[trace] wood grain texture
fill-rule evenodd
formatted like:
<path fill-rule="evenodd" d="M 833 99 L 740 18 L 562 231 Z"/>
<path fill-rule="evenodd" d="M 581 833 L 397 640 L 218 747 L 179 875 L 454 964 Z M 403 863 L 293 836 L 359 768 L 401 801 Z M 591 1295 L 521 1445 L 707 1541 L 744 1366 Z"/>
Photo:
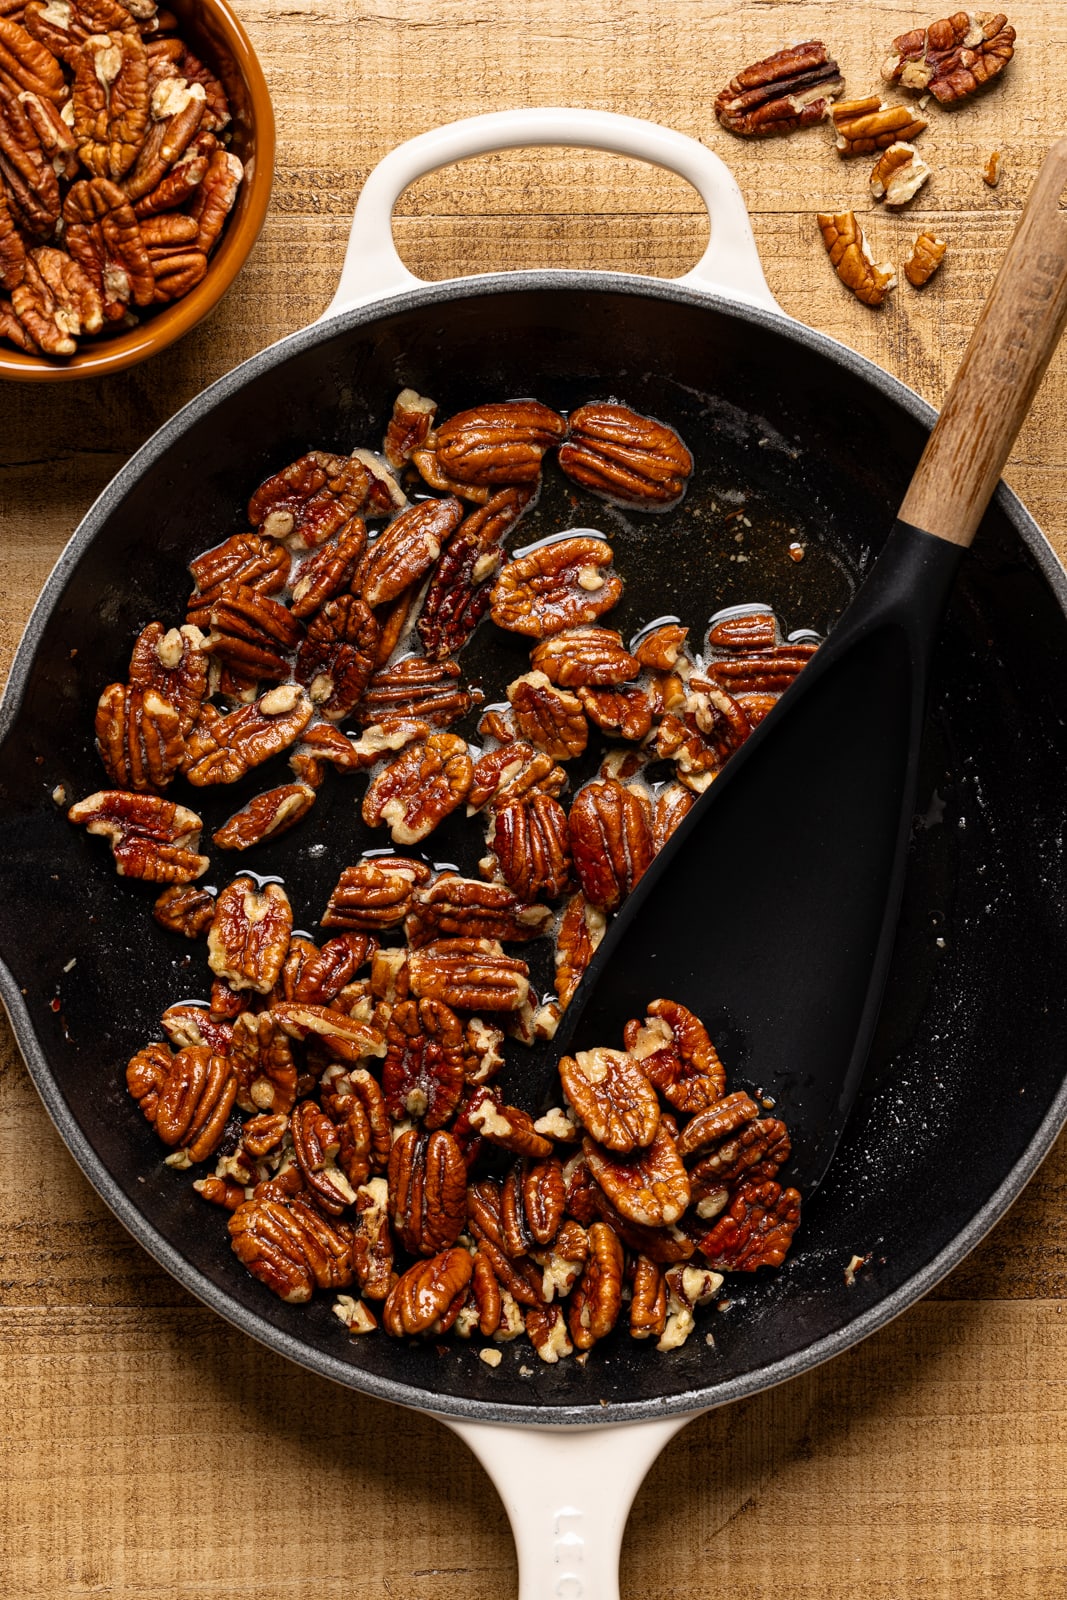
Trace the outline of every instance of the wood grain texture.
<path fill-rule="evenodd" d="M 130 373 L 75 388 L 0 388 L 0 666 L 5 669 L 37 592 L 73 526 L 116 469 L 177 407 L 243 358 L 321 313 L 333 293 L 354 199 L 370 167 L 400 139 L 454 117 L 510 105 L 580 104 L 654 118 L 703 139 L 730 161 L 746 195 L 770 286 L 786 310 L 865 353 L 937 404 L 959 359 L 1042 154 L 1067 121 L 1067 10 L 1049 0 L 1030 0 L 1013 11 L 1018 57 L 987 96 L 951 115 L 932 107 L 921 147 L 935 174 L 915 206 L 894 217 L 866 198 L 867 161 L 840 162 L 823 129 L 759 145 L 730 139 L 710 113 L 715 93 L 737 69 L 789 41 L 822 36 L 841 61 L 852 95 L 873 88 L 884 44 L 934 14 L 885 0 L 712 0 L 530 1 L 520 6 L 465 0 L 234 0 L 268 73 L 279 120 L 279 161 L 272 213 L 245 272 L 210 319 L 174 349 Z M 515 1591 L 515 1563 L 504 1514 L 481 1468 L 440 1425 L 325 1384 L 253 1345 L 195 1303 L 133 1245 L 78 1173 L 46 1117 L 4 1026 L 0 1043 L 0 1361 L 0 1571 L 19 1600 L 379 1600 L 499 1600 Z M 931 1298 L 857 1349 L 797 1382 L 697 1420 L 664 1453 L 637 1500 L 623 1554 L 625 1599 L 896 1600 L 902 1597 L 1045 1600 L 1067 1588 L 1067 1140 L 1063 1139 L 1011 1214 Z M 639 163 L 581 153 L 542 150 L 481 158 L 419 182 L 400 202 L 395 238 L 412 270 L 427 277 L 528 265 L 600 266 L 675 276 L 698 259 L 708 226 L 689 187 Z M 901 261 L 918 231 L 930 227 L 950 243 L 943 271 L 922 294 L 902 284 L 878 313 L 858 305 L 830 272 L 813 213 L 852 206 L 863 212 L 876 256 Z M 1006 472 L 1061 554 L 1067 554 L 1067 351 L 1054 359 Z M 1001 185 L 990 190 L 979 175 L 993 147 L 1003 154 Z"/>

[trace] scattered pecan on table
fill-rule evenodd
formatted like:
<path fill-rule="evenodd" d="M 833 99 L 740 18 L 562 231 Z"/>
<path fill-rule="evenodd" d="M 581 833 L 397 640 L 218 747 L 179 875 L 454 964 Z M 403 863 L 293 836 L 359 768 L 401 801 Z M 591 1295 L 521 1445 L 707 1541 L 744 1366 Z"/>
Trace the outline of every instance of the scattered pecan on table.
<path fill-rule="evenodd" d="M 832 264 L 840 279 L 862 303 L 872 306 L 880 306 L 897 283 L 895 272 L 890 263 L 875 264 L 864 233 L 852 211 L 840 214 L 818 214 L 817 221 Z"/>
<path fill-rule="evenodd" d="M 882 67 L 883 80 L 907 89 L 932 93 L 941 104 L 952 105 L 975 93 L 1003 71 L 1014 55 L 1015 32 L 1004 14 L 958 12 L 950 16 L 896 37 Z"/>
<path fill-rule="evenodd" d="M 716 98 L 714 109 L 721 126 L 736 134 L 759 137 L 786 133 L 824 121 L 835 97 L 843 90 L 843 80 L 836 62 L 830 58 L 822 41 L 809 41 L 779 51 L 739 72 Z"/>
<path fill-rule="evenodd" d="M 736 607 L 711 619 L 696 652 L 684 622 L 659 619 L 628 642 L 604 620 L 625 589 L 609 540 L 583 532 L 551 536 L 524 550 L 507 549 L 551 459 L 578 486 L 634 510 L 662 514 L 683 495 L 694 461 L 675 429 L 614 401 L 585 404 L 567 416 L 526 398 L 473 408 L 438 423 L 436 404 L 410 389 L 398 397 L 380 456 L 361 446 L 346 456 L 315 449 L 273 472 L 250 496 L 249 527 L 196 558 L 185 623 L 148 622 L 134 644 L 127 679 L 105 687 L 96 712 L 97 745 L 110 787 L 70 807 L 69 818 L 110 841 L 118 873 L 160 885 L 152 916 L 176 938 L 204 941 L 206 1001 L 173 1003 L 127 1070 L 129 1090 L 201 1197 L 229 1211 L 232 1249 L 264 1286 L 295 1305 L 326 1289 L 349 1332 L 438 1338 L 450 1331 L 497 1345 L 525 1334 L 545 1362 L 590 1349 L 621 1323 L 665 1352 L 683 1343 L 726 1272 L 780 1263 L 797 1224 L 799 1197 L 775 1178 L 790 1149 L 787 1130 L 743 1091 L 727 1092 L 725 1071 L 701 1021 L 673 1000 L 654 1000 L 613 1046 L 562 1060 L 557 1106 L 542 1116 L 506 1100 L 496 1085 L 509 1045 L 550 1038 L 613 916 L 695 801 L 811 657 L 812 637 L 785 638 L 765 607 Z M 301 933 L 285 887 L 247 873 L 206 889 L 201 817 L 180 801 L 248 778 L 270 763 L 271 778 L 212 832 L 212 848 L 255 852 L 288 828 L 314 829 L 321 787 L 360 779 L 360 816 L 392 842 L 344 863 L 320 917 L 322 944 Z M 529 669 L 494 687 L 507 697 L 486 709 L 457 656 L 477 627 L 505 629 L 529 649 Z M 485 846 L 477 877 L 429 864 L 420 851 L 436 826 L 463 813 Z M 540 1000 L 531 975 L 531 946 L 547 938 L 555 956 L 555 998 Z"/>

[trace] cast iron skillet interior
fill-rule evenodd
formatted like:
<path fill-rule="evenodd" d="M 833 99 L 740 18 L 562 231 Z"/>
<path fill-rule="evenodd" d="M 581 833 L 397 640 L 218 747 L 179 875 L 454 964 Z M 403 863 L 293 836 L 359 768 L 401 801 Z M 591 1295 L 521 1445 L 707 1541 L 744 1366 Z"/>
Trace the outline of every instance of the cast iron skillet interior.
<path fill-rule="evenodd" d="M 166 1004 L 207 994 L 204 949 L 161 931 L 148 914 L 154 890 L 116 878 L 105 844 L 68 825 L 52 791 L 79 798 L 106 784 L 91 738 L 95 703 L 104 684 L 124 677 L 134 636 L 150 619 L 183 620 L 190 557 L 247 526 L 242 508 L 261 479 L 306 450 L 378 442 L 396 390 L 407 384 L 437 398 L 443 414 L 484 399 L 534 395 L 560 409 L 611 396 L 678 426 L 698 463 L 686 500 L 667 516 L 624 516 L 549 476 L 541 502 L 513 540 L 523 544 L 566 525 L 599 526 L 612 540 L 628 592 L 609 621 L 627 635 L 654 616 L 678 613 L 700 639 L 710 612 L 741 601 L 769 601 L 790 628 L 829 629 L 888 531 L 932 415 L 909 391 L 831 342 L 773 317 L 647 280 L 551 273 L 422 290 L 294 336 L 222 380 L 169 423 L 121 473 L 84 521 L 43 595 L 15 666 L 0 747 L 0 816 L 4 831 L 0 918 L 4 997 L 40 1092 L 86 1174 L 140 1241 L 192 1291 L 246 1331 L 316 1371 L 388 1399 L 486 1419 L 616 1421 L 717 1404 L 783 1379 L 844 1348 L 916 1299 L 971 1247 L 1021 1188 L 1064 1121 L 1067 939 L 1061 845 L 1067 806 L 1067 590 L 1057 562 L 1017 500 L 1002 489 L 962 570 L 938 656 L 901 926 L 880 1029 L 859 1106 L 783 1271 L 729 1280 L 729 1309 L 707 1315 L 684 1349 L 665 1358 L 620 1330 L 588 1359 L 546 1368 L 523 1342 L 505 1346 L 502 1366 L 490 1372 L 471 1346 L 349 1338 L 321 1294 L 309 1307 L 289 1308 L 248 1276 L 230 1251 L 224 1217 L 160 1160 L 164 1152 L 123 1086 L 127 1057 L 153 1037 Z M 388 841 L 363 829 L 356 804 L 363 781 L 328 780 L 307 823 L 245 859 L 215 853 L 208 881 L 222 884 L 243 868 L 285 879 L 300 927 L 321 938 L 316 922 L 342 865 Z M 463 658 L 469 676 L 498 691 L 527 664 L 527 646 L 486 623 Z M 197 791 L 191 801 L 211 831 L 252 794 L 288 778 L 284 757 L 234 788 Z M 730 938 L 730 911 L 710 883 L 694 886 L 690 934 L 696 942 Z M 472 871 L 482 848 L 477 830 L 457 822 L 427 840 L 433 858 Z M 514 1053 L 502 1083 L 506 1095 L 536 1102 L 549 1050 Z M 719 1017 L 715 1033 L 735 1085 L 745 1084 L 743 1043 Z M 775 1096 L 787 1121 L 803 1089 L 782 1080 L 756 1086 Z M 843 1272 L 853 1253 L 873 1259 L 849 1288 Z"/>

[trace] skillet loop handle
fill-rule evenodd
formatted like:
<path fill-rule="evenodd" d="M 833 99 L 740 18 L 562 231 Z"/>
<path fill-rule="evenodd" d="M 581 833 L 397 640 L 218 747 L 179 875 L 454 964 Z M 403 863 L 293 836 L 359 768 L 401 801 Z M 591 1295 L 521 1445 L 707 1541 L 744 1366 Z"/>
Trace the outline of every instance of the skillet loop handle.
<path fill-rule="evenodd" d="M 781 313 L 764 279 L 745 203 L 735 179 L 723 161 L 695 139 L 647 121 L 595 110 L 547 108 L 510 110 L 461 120 L 416 136 L 390 152 L 369 174 L 357 203 L 338 290 L 322 321 L 348 310 L 425 284 L 403 265 L 393 241 L 392 218 L 395 204 L 406 188 L 422 176 L 472 156 L 516 147 L 563 146 L 605 150 L 643 160 L 681 175 L 698 191 L 709 213 L 711 232 L 707 250 L 694 268 L 675 282 Z"/>
<path fill-rule="evenodd" d="M 674 1434 L 699 1412 L 647 1422 L 587 1427 L 500 1426 L 441 1418 L 473 1451 L 494 1482 L 506 1509 L 515 1540 L 519 1564 L 518 1600 L 619 1600 L 619 1554 L 630 1507 L 647 1471 Z"/>

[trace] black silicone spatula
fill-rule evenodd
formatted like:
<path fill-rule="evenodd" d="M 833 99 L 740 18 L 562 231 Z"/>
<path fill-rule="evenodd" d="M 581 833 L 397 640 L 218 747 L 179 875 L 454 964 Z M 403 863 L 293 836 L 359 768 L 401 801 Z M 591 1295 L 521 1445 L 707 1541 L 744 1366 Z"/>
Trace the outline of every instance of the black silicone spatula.
<path fill-rule="evenodd" d="M 556 1035 L 560 1054 L 601 1044 L 619 1047 L 624 1023 L 658 995 L 682 1002 L 707 1022 L 730 1073 L 786 1099 L 795 1152 L 789 1178 L 809 1193 L 825 1173 L 855 1096 L 874 1032 L 897 922 L 914 801 L 928 675 L 944 603 L 963 551 L 969 546 L 1067 318 L 1067 216 L 1059 207 L 1067 175 L 1067 138 L 1047 155 L 946 401 L 881 555 L 847 611 L 799 678 L 706 792 L 649 870 L 609 930 Z"/>

